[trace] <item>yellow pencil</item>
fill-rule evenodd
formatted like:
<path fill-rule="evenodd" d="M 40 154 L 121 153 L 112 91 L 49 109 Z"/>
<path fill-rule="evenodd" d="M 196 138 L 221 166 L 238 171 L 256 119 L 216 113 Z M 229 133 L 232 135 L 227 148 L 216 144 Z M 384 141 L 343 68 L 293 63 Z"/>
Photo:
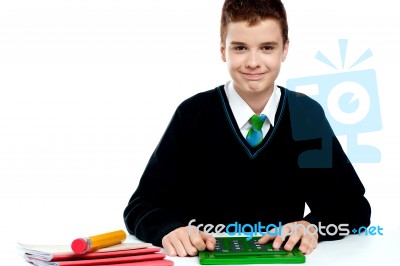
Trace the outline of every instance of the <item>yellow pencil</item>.
<path fill-rule="evenodd" d="M 94 251 L 98 249 L 103 248 L 122 243 L 126 238 L 126 234 L 123 230 L 115 231 L 103 234 L 92 236 L 85 238 L 79 238 L 74 240 L 71 245 L 72 250 L 77 254 L 81 254 Z"/>

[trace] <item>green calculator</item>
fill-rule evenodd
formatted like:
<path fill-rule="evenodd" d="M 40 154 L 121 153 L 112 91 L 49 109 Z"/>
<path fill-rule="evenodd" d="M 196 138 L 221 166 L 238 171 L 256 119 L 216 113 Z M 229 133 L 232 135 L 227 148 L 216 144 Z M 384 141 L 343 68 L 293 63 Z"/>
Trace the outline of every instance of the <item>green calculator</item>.
<path fill-rule="evenodd" d="M 262 244 L 258 244 L 257 242 L 260 237 L 255 237 L 247 241 L 245 237 L 216 237 L 216 243 L 214 251 L 203 251 L 199 252 L 199 260 L 200 264 L 205 265 L 237 264 L 290 264 L 305 263 L 306 259 L 304 254 L 295 246 L 292 251 L 285 251 L 283 248 L 277 249 L 272 248 L 272 243 Z"/>

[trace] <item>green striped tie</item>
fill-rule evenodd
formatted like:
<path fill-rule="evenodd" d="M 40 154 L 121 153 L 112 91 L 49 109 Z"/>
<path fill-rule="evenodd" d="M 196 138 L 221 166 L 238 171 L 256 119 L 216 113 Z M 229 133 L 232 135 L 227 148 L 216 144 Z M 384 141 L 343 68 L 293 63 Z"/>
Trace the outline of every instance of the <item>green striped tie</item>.
<path fill-rule="evenodd" d="M 246 139 L 251 146 L 255 147 L 261 143 L 263 139 L 263 134 L 261 130 L 262 127 L 267 117 L 266 115 L 262 114 L 258 116 L 259 115 L 254 114 L 250 119 L 250 122 L 252 126 L 248 132 L 246 136 Z"/>

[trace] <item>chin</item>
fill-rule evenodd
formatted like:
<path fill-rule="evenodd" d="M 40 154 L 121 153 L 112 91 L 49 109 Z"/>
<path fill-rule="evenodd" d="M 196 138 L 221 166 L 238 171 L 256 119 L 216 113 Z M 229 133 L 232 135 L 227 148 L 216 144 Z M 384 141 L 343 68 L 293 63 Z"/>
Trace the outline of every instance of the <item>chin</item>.
<path fill-rule="evenodd" d="M 247 86 L 247 91 L 250 93 L 259 93 L 265 91 L 265 88 L 264 87 L 259 85 L 260 86 Z"/>

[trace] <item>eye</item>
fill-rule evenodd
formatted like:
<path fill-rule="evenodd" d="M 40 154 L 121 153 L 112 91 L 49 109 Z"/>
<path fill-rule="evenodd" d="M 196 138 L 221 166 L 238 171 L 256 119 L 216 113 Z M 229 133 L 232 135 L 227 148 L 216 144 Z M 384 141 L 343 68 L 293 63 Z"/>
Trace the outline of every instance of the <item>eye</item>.
<path fill-rule="evenodd" d="M 264 51 L 270 51 L 274 49 L 274 47 L 270 45 L 265 45 L 267 46 L 263 46 L 262 49 Z"/>
<path fill-rule="evenodd" d="M 236 46 L 232 48 L 234 49 L 233 50 L 241 52 L 242 51 L 244 51 L 248 49 L 244 46 Z"/>

